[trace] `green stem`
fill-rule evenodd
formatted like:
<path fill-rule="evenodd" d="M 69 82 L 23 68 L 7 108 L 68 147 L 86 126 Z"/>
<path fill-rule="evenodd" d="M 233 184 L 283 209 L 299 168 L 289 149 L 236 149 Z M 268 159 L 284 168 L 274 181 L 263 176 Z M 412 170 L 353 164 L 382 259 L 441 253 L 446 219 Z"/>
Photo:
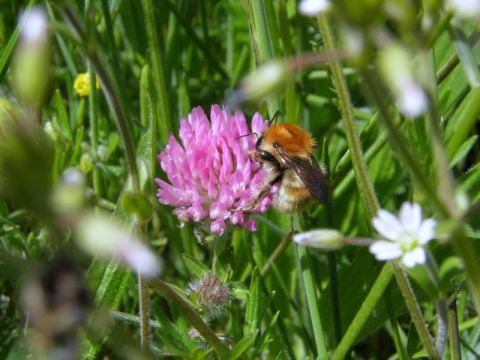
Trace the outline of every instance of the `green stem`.
<path fill-rule="evenodd" d="M 168 300 L 173 302 L 196 330 L 200 333 L 210 346 L 212 346 L 220 358 L 224 358 L 228 353 L 226 348 L 217 336 L 203 320 L 191 305 L 168 284 L 159 278 L 155 278 L 149 282 L 152 287 L 160 292 L 160 294 Z"/>
<path fill-rule="evenodd" d="M 88 69 L 89 93 L 88 98 L 89 110 L 90 132 L 91 149 L 95 163 L 97 161 L 98 153 L 98 147 L 99 127 L 97 115 L 96 110 L 96 77 L 91 65 L 88 61 Z M 92 172 L 93 184 L 93 188 L 94 192 L 97 197 L 101 197 L 101 179 L 99 171 L 97 166 L 94 166 Z"/>
<path fill-rule="evenodd" d="M 90 61 L 100 79 L 102 86 L 102 91 L 112 112 L 118 132 L 119 132 L 125 152 L 128 172 L 132 180 L 132 187 L 134 191 L 139 191 L 139 178 L 134 145 L 127 118 L 121 101 L 119 97 L 118 92 L 110 75 L 96 50 L 95 46 L 87 39 L 84 27 L 78 20 L 76 15 L 70 7 L 65 4 L 62 9 L 64 15 L 73 28 L 74 33 L 74 37 L 78 38 L 83 51 Z"/>
<path fill-rule="evenodd" d="M 450 358 L 454 360 L 460 360 L 461 358 L 460 341 L 460 337 L 458 325 L 457 311 L 456 298 L 449 304 L 448 317 L 448 333 L 450 353 Z"/>
<path fill-rule="evenodd" d="M 380 299 L 391 279 L 393 274 L 391 264 L 387 262 L 384 266 L 359 309 L 353 320 L 352 320 L 341 341 L 337 347 L 333 355 L 333 360 L 339 360 L 344 359 L 352 345 L 354 344 L 364 325 L 372 313 L 376 305 Z"/>
<path fill-rule="evenodd" d="M 448 215 L 448 209 L 439 197 L 432 183 L 428 178 L 417 160 L 410 150 L 407 142 L 390 115 L 383 96 L 376 85 L 377 81 L 377 77 L 367 69 L 364 73 L 364 79 L 373 99 L 377 104 L 380 116 L 384 123 L 389 133 L 389 140 L 395 147 L 399 156 L 406 166 L 411 172 L 416 181 L 422 188 L 442 215 Z"/>
<path fill-rule="evenodd" d="M 162 142 L 166 143 L 168 139 L 168 135 L 173 131 L 169 98 L 167 88 L 167 81 L 165 76 L 166 72 L 163 65 L 162 54 L 160 47 L 159 39 L 156 28 L 155 13 L 152 0 L 142 0 L 143 13 L 146 26 L 149 49 L 149 54 L 152 70 L 153 81 L 155 89 L 155 106 L 157 113 L 157 118 L 159 122 L 159 131 Z"/>
<path fill-rule="evenodd" d="M 144 351 L 149 352 L 151 348 L 150 341 L 150 331 L 149 300 L 149 291 L 147 282 L 143 279 L 141 275 L 138 275 L 138 282 L 139 302 L 140 326 L 141 346 Z"/>
<path fill-rule="evenodd" d="M 454 53 L 447 61 L 443 67 L 438 71 L 436 76 L 437 80 L 437 84 L 441 84 L 448 76 L 458 64 L 460 59 L 459 58 L 458 53 Z M 480 40 L 480 32 L 475 32 L 469 36 L 468 40 L 468 44 L 472 47 Z"/>
<path fill-rule="evenodd" d="M 476 252 L 471 242 L 467 237 L 463 225 L 458 225 L 451 234 L 452 244 L 457 253 L 462 257 L 467 271 L 468 276 L 467 278 L 469 287 L 477 313 L 480 313 L 480 268 L 476 254 Z"/>
<path fill-rule="evenodd" d="M 351 153 L 353 164 L 357 178 L 357 182 L 362 193 L 371 217 L 375 216 L 379 208 L 379 204 L 363 158 L 359 135 L 355 126 L 353 112 L 344 76 L 338 59 L 334 59 L 330 64 L 335 87 L 339 95 L 340 108 L 346 129 L 347 139 Z M 391 265 L 402 290 L 402 294 L 412 314 L 412 317 L 428 354 L 432 354 L 436 356 L 436 351 L 423 319 L 413 291 L 409 285 L 408 279 L 398 266 L 393 262 Z M 322 34 L 326 50 L 329 51 L 334 51 L 334 47 L 333 38 L 328 21 L 324 16 L 319 16 L 318 21 L 319 27 Z M 380 113 L 389 120 L 388 113 L 385 106 L 380 106 Z M 376 96 L 377 101 L 380 97 L 377 89 L 371 81 L 369 84 Z M 342 348 L 343 355 L 337 358 L 343 358 L 351 345 L 356 338 L 353 338 L 346 349 Z M 436 196 L 435 192 L 430 186 L 425 177 L 421 178 L 425 179 L 426 187 Z M 363 307 L 359 312 L 361 316 L 365 317 L 362 321 L 366 321 L 369 313 L 362 314 Z M 392 134 L 394 126 L 392 122 L 389 122 L 389 129 Z M 363 322 L 359 322 L 357 331 L 360 331 Z M 415 163 L 414 158 L 409 156 L 410 163 Z M 405 154 L 410 154 L 403 147 Z M 352 324 L 358 323 L 355 319 Z M 343 340 L 337 349 L 342 345 Z M 443 204 L 438 200 L 438 204 Z M 414 169 L 420 169 L 418 166 Z"/>
<path fill-rule="evenodd" d="M 263 278 L 268 272 L 278 257 L 283 251 L 290 243 L 292 239 L 293 234 L 293 230 L 290 230 L 283 238 L 274 251 L 270 256 L 262 267 L 260 273 L 261 277 Z"/>
<path fill-rule="evenodd" d="M 375 216 L 379 208 L 379 204 L 375 193 L 374 188 L 369 176 L 367 167 L 363 157 L 360 139 L 356 125 L 349 93 L 339 60 L 335 57 L 329 64 L 332 74 L 333 82 L 339 98 L 339 105 L 343 120 L 348 143 L 351 153 L 353 166 L 355 171 L 358 186 L 361 191 L 364 201 L 371 217 Z M 318 25 L 323 38 L 325 50 L 329 53 L 335 51 L 335 47 L 332 33 L 327 18 L 321 14 L 318 19 Z"/>
<path fill-rule="evenodd" d="M 318 301 L 316 291 L 317 286 L 316 285 L 313 277 L 309 252 L 307 247 L 299 245 L 301 246 L 297 246 L 301 267 L 301 272 L 305 290 L 306 297 L 314 335 L 318 358 L 323 359 L 328 359 L 328 354 L 322 326 L 320 314 L 318 306 Z"/>
<path fill-rule="evenodd" d="M 392 268 L 397 280 L 398 285 L 404 298 L 406 304 L 413 321 L 418 334 L 427 353 L 429 359 L 435 360 L 439 358 L 435 345 L 424 320 L 418 303 L 413 292 L 410 282 L 405 273 L 397 263 L 392 261 L 391 264 Z"/>
<path fill-rule="evenodd" d="M 463 65 L 466 77 L 472 89 L 473 88 L 480 87 L 480 72 L 478 69 L 477 61 L 472 49 L 462 29 L 462 25 L 458 19 L 453 19 L 450 24 L 450 33 L 452 38 L 458 55 Z"/>

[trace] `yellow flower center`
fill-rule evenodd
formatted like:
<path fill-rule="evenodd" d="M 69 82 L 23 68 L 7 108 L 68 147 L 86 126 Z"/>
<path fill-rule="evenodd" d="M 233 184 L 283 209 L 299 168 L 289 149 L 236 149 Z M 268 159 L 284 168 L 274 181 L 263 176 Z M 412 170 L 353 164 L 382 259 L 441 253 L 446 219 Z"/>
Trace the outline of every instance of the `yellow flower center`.
<path fill-rule="evenodd" d="M 89 74 L 87 73 L 81 73 L 79 74 L 78 74 L 74 81 L 74 88 L 79 97 L 85 97 L 89 95 L 90 89 Z M 96 81 L 96 89 L 100 89 L 100 83 L 97 78 Z"/>

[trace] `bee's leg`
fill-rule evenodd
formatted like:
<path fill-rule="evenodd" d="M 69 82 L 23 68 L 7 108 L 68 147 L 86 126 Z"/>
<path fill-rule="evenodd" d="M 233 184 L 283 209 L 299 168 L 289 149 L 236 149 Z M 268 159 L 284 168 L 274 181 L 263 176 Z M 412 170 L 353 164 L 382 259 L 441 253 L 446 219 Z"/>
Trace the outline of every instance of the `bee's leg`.
<path fill-rule="evenodd" d="M 263 200 L 271 191 L 275 183 L 279 182 L 282 178 L 282 174 L 280 174 L 274 178 L 274 180 L 267 184 L 257 196 L 257 198 L 252 205 L 250 205 L 244 208 L 243 211 L 249 212 L 255 209 L 260 205 Z"/>
<path fill-rule="evenodd" d="M 242 211 L 249 212 L 255 209 L 260 205 L 263 200 L 270 192 L 272 188 L 273 184 L 267 184 L 258 195 L 254 203 L 242 209 L 244 210 Z"/>

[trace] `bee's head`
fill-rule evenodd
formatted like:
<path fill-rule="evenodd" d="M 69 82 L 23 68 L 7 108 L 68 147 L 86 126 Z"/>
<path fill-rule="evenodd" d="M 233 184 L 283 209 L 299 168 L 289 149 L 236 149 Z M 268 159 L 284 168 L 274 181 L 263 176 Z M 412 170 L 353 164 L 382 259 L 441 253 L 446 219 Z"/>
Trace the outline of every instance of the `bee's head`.
<path fill-rule="evenodd" d="M 285 155 L 287 157 L 310 157 L 315 147 L 315 142 L 309 133 L 299 126 L 291 124 L 279 124 L 270 126 L 265 132 L 261 138 L 260 146 L 258 146 L 259 141 L 257 141 L 257 149 L 262 148 L 268 152 L 275 154 Z"/>

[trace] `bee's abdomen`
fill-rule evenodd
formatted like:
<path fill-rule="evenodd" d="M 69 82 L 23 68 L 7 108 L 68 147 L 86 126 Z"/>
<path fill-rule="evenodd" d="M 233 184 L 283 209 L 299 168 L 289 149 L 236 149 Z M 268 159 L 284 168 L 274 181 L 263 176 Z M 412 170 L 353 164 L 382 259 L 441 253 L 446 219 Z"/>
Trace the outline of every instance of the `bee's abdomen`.
<path fill-rule="evenodd" d="M 285 212 L 291 212 L 296 211 L 304 207 L 308 201 L 312 198 L 310 191 L 305 187 L 290 187 L 284 185 L 280 187 L 279 191 L 273 201 L 273 205 L 278 211 Z"/>

